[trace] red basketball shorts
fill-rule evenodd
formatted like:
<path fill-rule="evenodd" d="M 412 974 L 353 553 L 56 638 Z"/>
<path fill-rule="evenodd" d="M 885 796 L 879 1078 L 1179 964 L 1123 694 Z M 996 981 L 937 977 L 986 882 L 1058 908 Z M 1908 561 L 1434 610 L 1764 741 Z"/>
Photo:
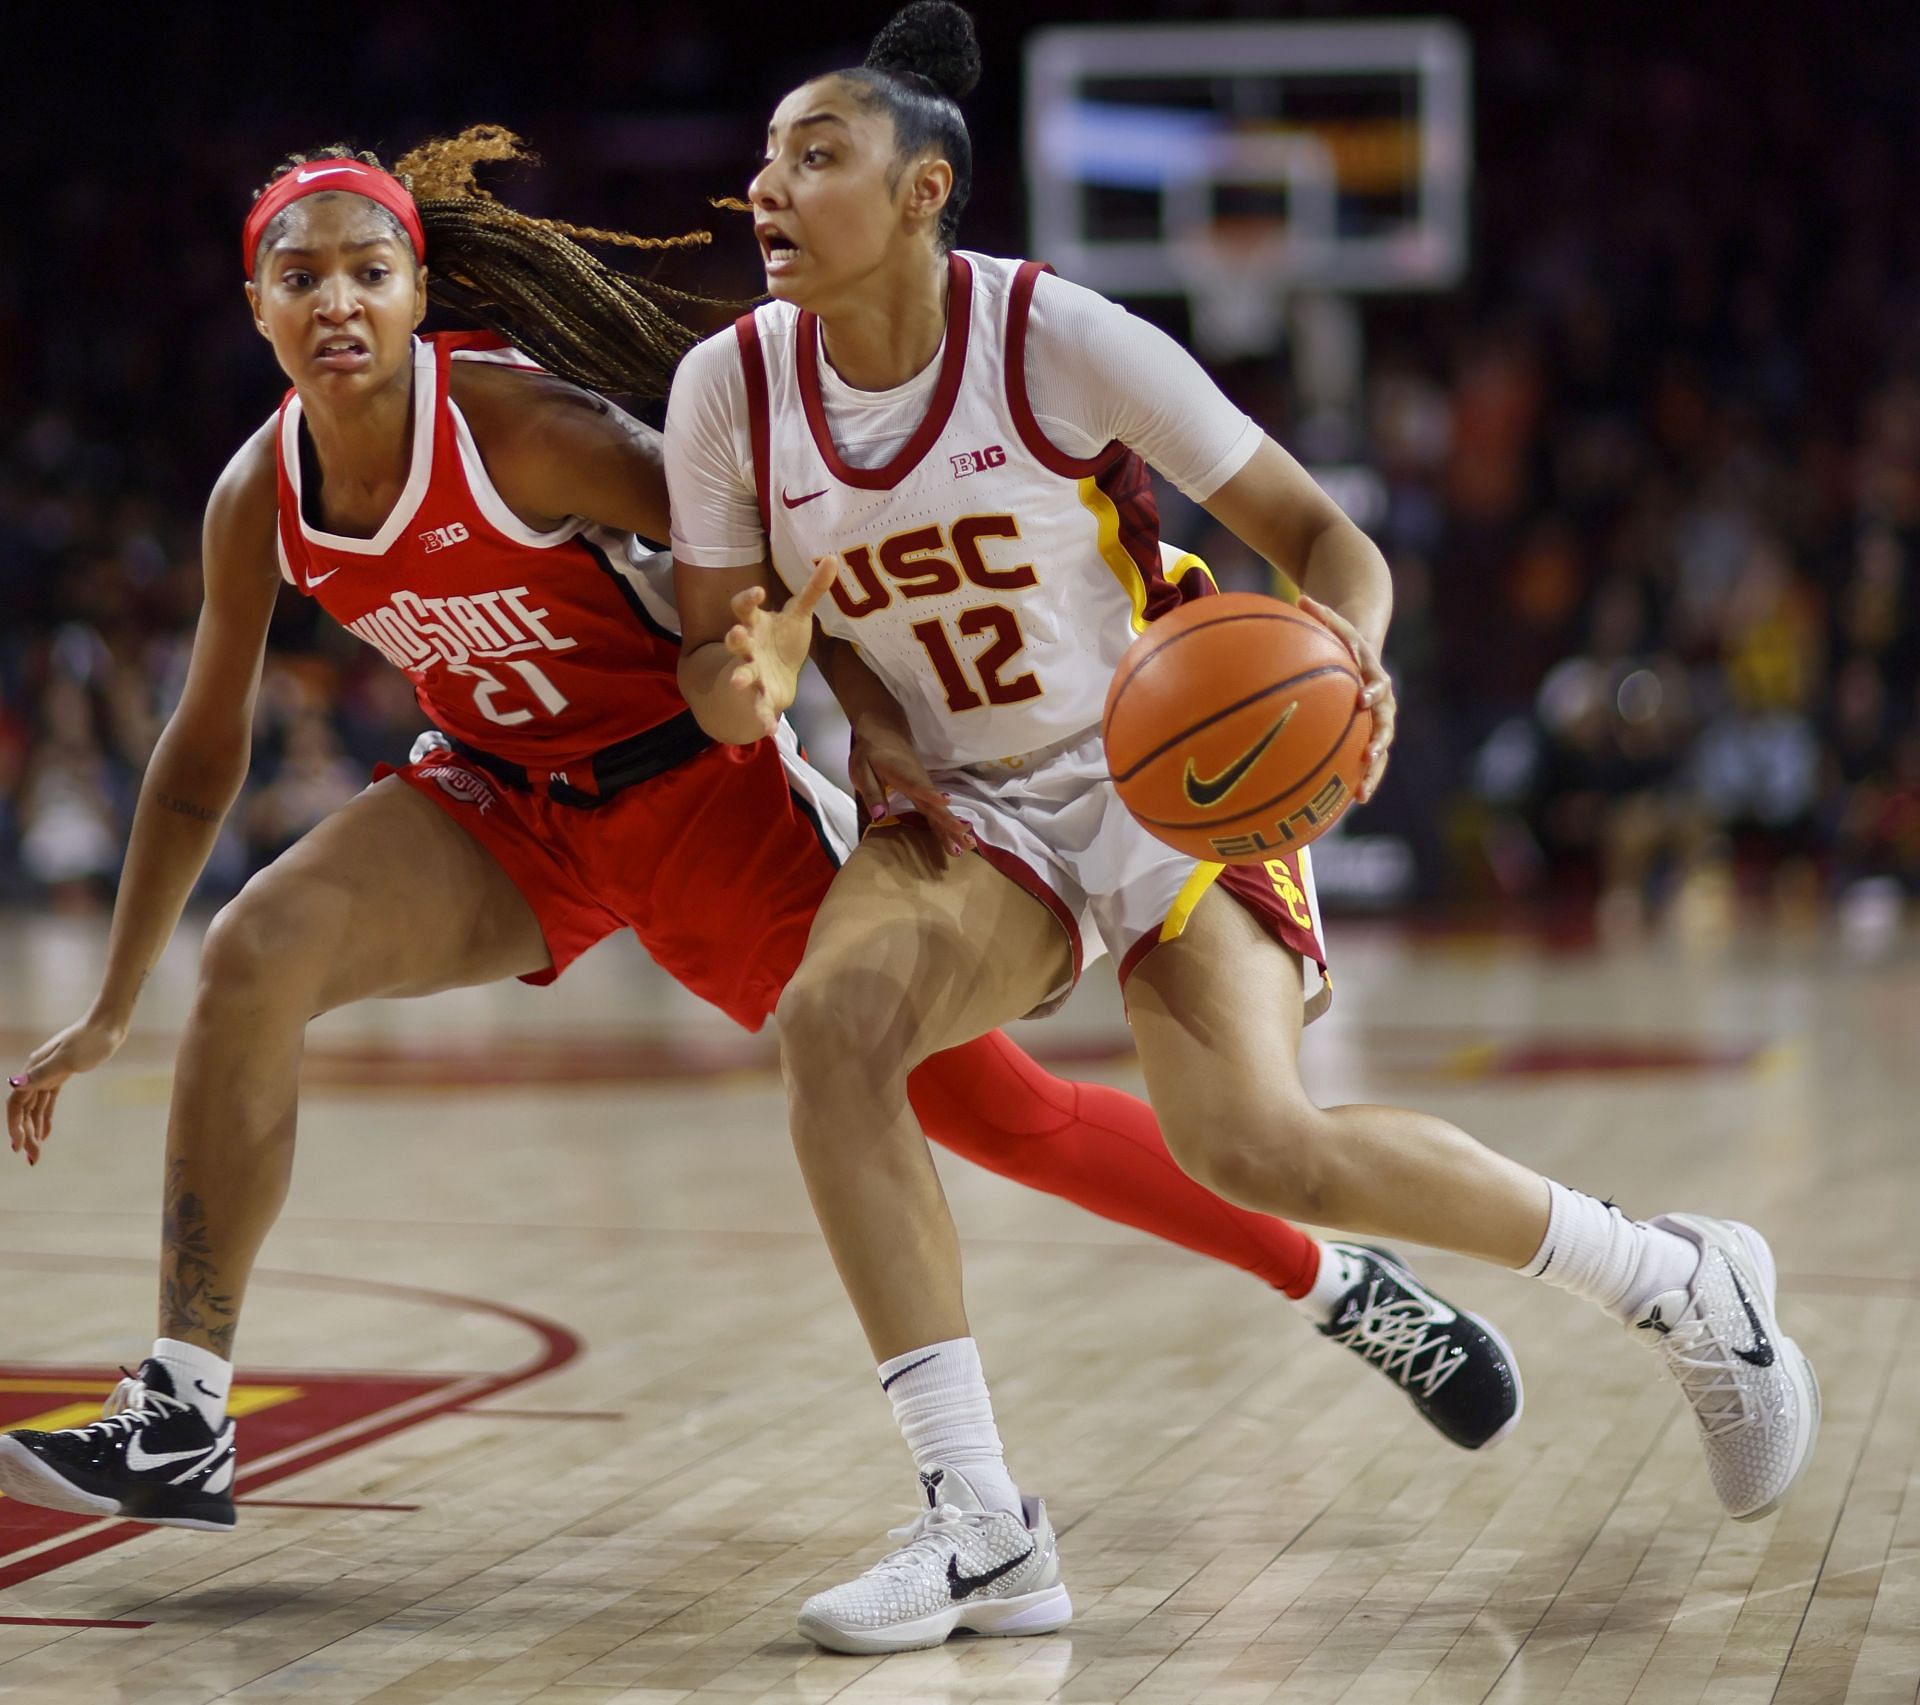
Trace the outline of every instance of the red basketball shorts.
<path fill-rule="evenodd" d="M 751 1031 L 761 1028 L 802 957 L 814 915 L 854 838 L 853 802 L 806 763 L 784 723 L 778 735 L 748 748 L 717 746 L 586 811 L 509 787 L 452 751 L 380 773 L 396 775 L 439 807 L 494 857 L 534 910 L 553 964 L 523 981 L 546 984 L 607 935 L 630 927 L 654 960 L 676 980 Z"/>

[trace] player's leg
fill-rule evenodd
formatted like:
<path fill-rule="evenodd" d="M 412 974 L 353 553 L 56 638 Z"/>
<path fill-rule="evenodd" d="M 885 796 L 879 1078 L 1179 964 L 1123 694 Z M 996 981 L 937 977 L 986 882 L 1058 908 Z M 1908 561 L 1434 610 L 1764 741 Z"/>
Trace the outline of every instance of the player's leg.
<path fill-rule="evenodd" d="M 1321 1251 L 1316 1240 L 1281 1218 L 1242 1210 L 1186 1176 L 1168 1151 L 1152 1109 L 1137 1097 L 1108 1086 L 1062 1079 L 1035 1061 L 999 1030 L 927 1058 L 909 1077 L 912 1110 L 931 1141 L 1011 1181 L 1062 1198 L 1094 1213 L 1248 1272 L 1295 1300 L 1307 1295 L 1319 1273 Z"/>
<path fill-rule="evenodd" d="M 1407 1238 L 1518 1268 L 1533 1254 L 1547 1225 L 1547 1182 L 1434 1116 L 1402 1109 L 1363 1107 L 1320 1109 L 1307 1097 L 1297 1065 L 1303 1006 L 1298 956 L 1280 947 L 1231 895 L 1216 887 L 1199 903 L 1180 938 L 1161 944 L 1138 963 L 1127 985 L 1127 1005 L 1151 1100 L 1159 1109 L 1170 1149 L 1182 1166 L 1233 1202 L 1280 1211 L 1359 1234 Z"/>
<path fill-rule="evenodd" d="M 943 1193 L 908 1098 L 907 1075 L 929 1055 L 972 1039 L 1037 1007 L 1072 980 L 1071 948 L 1045 905 L 979 857 L 945 860 L 929 835 L 898 828 L 869 835 L 839 873 L 814 918 L 805 957 L 782 993 L 777 1010 L 793 1137 L 817 1215 L 876 1358 L 883 1361 L 924 1344 L 965 1334 L 959 1252 Z"/>
<path fill-rule="evenodd" d="M 1204 1183 L 1245 1206 L 1452 1250 L 1545 1278 L 1594 1302 L 1663 1351 L 1702 1424 L 1714 1486 L 1731 1513 L 1746 1520 L 1774 1508 L 1810 1457 L 1819 1409 L 1811 1368 L 1774 1320 L 1774 1264 L 1763 1240 L 1748 1228 L 1684 1215 L 1632 1222 L 1611 1205 L 1554 1184 L 1430 1114 L 1376 1106 L 1316 1107 L 1301 1082 L 1297 1053 L 1301 1006 L 1298 964 L 1231 895 L 1217 889 L 1201 900 L 1183 935 L 1146 955 L 1128 986 L 1129 1011 L 1153 1103 L 1160 1109 L 1171 1152 Z"/>
<path fill-rule="evenodd" d="M 298 1080 L 307 1023 L 321 1014 L 375 996 L 416 996 L 541 970 L 549 955 L 534 911 L 493 855 L 448 815 L 396 776 L 368 788 L 259 874 L 214 918 L 203 944 L 199 980 L 177 1059 L 169 1120 L 160 1302 L 162 1335 L 229 1355 L 252 1262 L 285 1197 L 293 1156 Z"/>
<path fill-rule="evenodd" d="M 915 1110 L 930 1138 L 1002 1174 L 1253 1273 L 1283 1292 L 1315 1330 L 1395 1384 L 1436 1431 L 1462 1449 L 1483 1450 L 1507 1436 L 1519 1422 L 1523 1404 L 1519 1370 L 1510 1349 L 1492 1324 L 1449 1303 L 1387 1250 L 1312 1238 L 1286 1220 L 1231 1204 L 1186 1175 L 1169 1151 L 1151 1106 L 1117 1090 L 1054 1079 L 998 1032 L 925 1061 L 909 1079 Z"/>
<path fill-rule="evenodd" d="M 598 886 L 605 895 L 630 897 L 633 925 L 663 968 L 750 1027 L 757 1027 L 804 956 L 808 931 L 856 837 L 853 802 L 810 766 L 784 729 L 747 757 L 700 760 L 597 814 Z M 1287 1222 L 1226 1203 L 1185 1175 L 1168 1153 L 1151 1108 L 1137 1098 L 1106 1086 L 1064 1082 L 995 1032 L 927 1058 L 908 1078 L 912 1112 L 930 1139 L 1003 1176 L 1243 1269 L 1286 1293 L 1325 1335 L 1376 1258 L 1338 1249 L 1323 1263 L 1320 1244 Z M 1507 1378 L 1504 1407 L 1474 1402 L 1462 1369 L 1438 1390 L 1426 1365 L 1375 1356 L 1372 1364 L 1394 1379 L 1442 1434 L 1467 1449 L 1489 1444 L 1518 1413 L 1517 1381 Z M 1496 1379 L 1512 1362 L 1490 1342 L 1475 1346 L 1471 1372 Z M 690 843 L 731 849 L 723 868 L 669 850 Z M 1453 1319 L 1450 1309 L 1408 1277 L 1405 1283 Z"/>
<path fill-rule="evenodd" d="M 1168 1154 L 1151 1110 L 1139 1099 L 1103 1085 L 1070 1082 L 1054 1076 L 996 1031 L 929 1058 L 912 1072 L 907 1088 L 914 1113 L 928 1139 L 999 1175 L 1246 1271 L 1293 1298 L 1305 1296 L 1319 1275 L 1319 1245 L 1285 1221 L 1228 1205 L 1186 1176 Z M 609 880 L 638 875 L 656 914 L 635 924 L 652 953 L 685 984 L 753 1026 L 772 1005 L 804 955 L 808 932 L 836 872 L 858 842 L 855 801 L 812 767 L 785 726 L 749 759 L 730 761 L 711 784 L 689 794 L 682 810 L 694 813 L 701 844 L 751 849 L 729 859 L 725 896 L 682 887 L 675 872 L 651 868 L 650 849 L 676 840 L 663 826 L 627 855 Z"/>
<path fill-rule="evenodd" d="M 1049 1631 L 1072 1613 L 1045 1507 L 1022 1498 L 1007 1473 L 980 1360 L 964 1315 L 959 1246 L 937 1175 L 907 1097 L 908 1072 L 929 1054 L 966 1041 L 1064 991 L 1073 974 L 1072 946 L 1047 906 L 978 856 L 946 862 L 928 836 L 896 829 L 870 835 L 839 875 L 815 919 L 806 956 L 781 997 L 778 1012 L 795 1147 L 822 1230 L 873 1349 L 881 1382 L 921 1473 L 927 1506 L 902 1547 L 860 1578 L 809 1599 L 800 1616 L 801 1632 L 834 1649 L 869 1652 L 936 1644 L 957 1627 L 1002 1634 Z"/>
<path fill-rule="evenodd" d="M 214 919 L 203 948 L 198 985 L 178 1056 L 168 1128 L 158 1343 L 137 1378 L 124 1383 L 104 1422 L 57 1434 L 12 1434 L 0 1440 L 0 1487 L 10 1496 L 86 1513 L 127 1515 L 182 1526 L 230 1528 L 233 1430 L 225 1410 L 235 1332 L 255 1256 L 284 1201 L 292 1165 L 299 1068 L 307 1023 L 322 1012 L 371 996 L 419 994 L 541 970 L 549 959 L 534 910 L 490 853 L 443 812 L 396 777 L 370 787 L 260 874 Z"/>

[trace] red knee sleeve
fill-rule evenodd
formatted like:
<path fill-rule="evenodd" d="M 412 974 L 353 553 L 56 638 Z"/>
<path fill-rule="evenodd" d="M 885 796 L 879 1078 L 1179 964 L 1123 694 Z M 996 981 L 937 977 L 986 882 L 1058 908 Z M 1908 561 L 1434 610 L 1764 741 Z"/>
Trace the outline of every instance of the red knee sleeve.
<path fill-rule="evenodd" d="M 1296 1297 L 1304 1294 L 1318 1274 L 1319 1246 L 1290 1223 L 1234 1207 L 1190 1179 L 1172 1158 L 1148 1104 L 1107 1086 L 1071 1083 L 1050 1075 L 999 1031 L 926 1060 L 909 1078 L 909 1097 L 928 1137 L 991 1172 L 1075 1203 L 1089 1211 L 1237 1267 Z"/>

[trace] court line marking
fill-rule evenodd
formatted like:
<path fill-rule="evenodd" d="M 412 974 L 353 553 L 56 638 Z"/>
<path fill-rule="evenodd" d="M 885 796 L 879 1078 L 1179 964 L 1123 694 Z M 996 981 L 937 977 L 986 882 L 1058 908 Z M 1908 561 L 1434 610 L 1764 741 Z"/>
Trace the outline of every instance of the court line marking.
<path fill-rule="evenodd" d="M 518 1367 L 501 1373 L 459 1376 L 450 1384 L 286 1447 L 253 1463 L 236 1475 L 236 1489 L 262 1487 L 323 1464 L 353 1449 L 372 1444 L 474 1400 L 508 1391 L 571 1363 L 584 1350 L 584 1341 L 569 1329 L 540 1315 L 486 1299 L 384 1281 L 261 1269 L 253 1278 L 311 1289 L 343 1291 L 419 1303 L 425 1306 L 492 1315 L 528 1329 L 540 1343 L 540 1351 Z M 145 1524 L 107 1518 L 8 1555 L 0 1565 L 0 1592 L 137 1537 Z M 0 1266 L 152 1272 L 152 1261 L 128 1257 L 53 1255 L 0 1252 Z"/>

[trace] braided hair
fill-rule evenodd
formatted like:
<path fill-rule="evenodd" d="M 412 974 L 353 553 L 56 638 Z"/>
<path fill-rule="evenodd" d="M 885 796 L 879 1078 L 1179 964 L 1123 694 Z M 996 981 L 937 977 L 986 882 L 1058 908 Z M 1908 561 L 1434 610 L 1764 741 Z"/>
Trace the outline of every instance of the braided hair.
<path fill-rule="evenodd" d="M 432 256 L 428 297 L 501 335 L 552 371 L 589 389 L 652 398 L 664 397 L 679 359 L 700 339 L 669 308 L 720 309 L 733 306 L 609 267 L 581 245 L 585 242 L 656 251 L 692 248 L 712 241 L 706 230 L 657 239 L 528 215 L 499 200 L 475 181 L 475 165 L 491 161 L 535 162 L 518 137 L 499 125 L 476 125 L 452 137 L 429 140 L 404 155 L 391 170 L 414 196 Z M 269 182 L 316 160 L 349 158 L 386 171 L 376 154 L 339 144 L 288 157 Z M 262 251 L 283 233 L 284 211 L 263 232 Z M 395 215 L 373 203 L 403 242 L 406 238 Z"/>

